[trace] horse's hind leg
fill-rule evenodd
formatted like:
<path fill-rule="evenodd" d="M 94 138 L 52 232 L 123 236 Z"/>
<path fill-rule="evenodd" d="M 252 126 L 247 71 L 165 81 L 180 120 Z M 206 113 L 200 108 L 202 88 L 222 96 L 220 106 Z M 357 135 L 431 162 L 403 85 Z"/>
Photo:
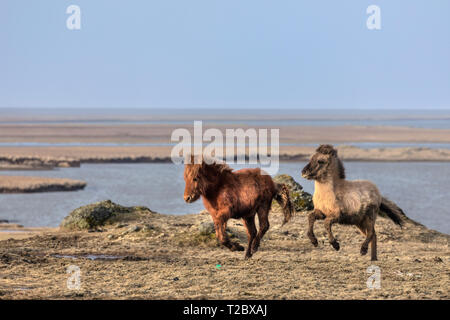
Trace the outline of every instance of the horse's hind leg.
<path fill-rule="evenodd" d="M 374 235 L 374 229 L 372 228 L 368 228 L 366 234 L 366 238 L 361 247 L 361 251 L 360 249 L 361 255 L 363 255 L 367 254 L 368 250 L 368 246 L 372 239 Z"/>
<path fill-rule="evenodd" d="M 331 217 L 327 217 L 324 222 L 326 230 L 328 234 L 329 242 L 337 252 L 340 248 L 340 246 L 338 242 L 334 237 L 333 233 L 332 232 L 332 224 L 336 223 L 337 222 L 337 218 Z"/>
<path fill-rule="evenodd" d="M 372 261 L 376 261 L 377 259 L 377 237 L 374 229 L 371 243 L 371 259 Z"/>
<path fill-rule="evenodd" d="M 368 251 L 368 247 L 370 242 L 372 241 L 373 237 L 375 234 L 374 228 L 373 224 L 371 227 L 369 220 L 368 222 L 366 218 L 366 220 L 364 224 L 361 228 L 362 229 L 366 230 L 365 231 L 366 238 L 362 244 L 361 247 L 360 251 L 361 255 L 366 255 Z"/>
<path fill-rule="evenodd" d="M 320 211 L 316 210 L 314 210 L 308 215 L 309 229 L 307 235 L 313 245 L 316 247 L 318 246 L 318 242 L 317 239 L 314 234 L 314 226 L 315 220 L 325 219 L 324 218 L 326 217 Z"/>
<path fill-rule="evenodd" d="M 262 238 L 269 228 L 270 226 L 268 216 L 269 212 L 269 208 L 265 207 L 260 207 L 257 212 L 258 216 L 259 226 L 259 230 L 252 244 L 252 246 L 251 253 L 254 254 L 258 249 Z"/>
<path fill-rule="evenodd" d="M 361 247 L 361 255 L 363 255 L 367 254 L 368 250 L 369 243 L 371 243 L 371 260 L 377 260 L 377 252 L 376 254 L 377 249 L 376 240 L 375 225 L 375 221 L 369 217 L 366 217 L 360 227 L 361 230 L 365 230 L 366 238 Z"/>
<path fill-rule="evenodd" d="M 255 224 L 255 216 L 253 215 L 249 217 L 244 218 L 244 224 L 246 228 L 248 239 L 248 245 L 245 256 L 246 258 L 250 258 L 252 255 L 252 250 L 251 248 L 257 233 L 257 230 Z"/>

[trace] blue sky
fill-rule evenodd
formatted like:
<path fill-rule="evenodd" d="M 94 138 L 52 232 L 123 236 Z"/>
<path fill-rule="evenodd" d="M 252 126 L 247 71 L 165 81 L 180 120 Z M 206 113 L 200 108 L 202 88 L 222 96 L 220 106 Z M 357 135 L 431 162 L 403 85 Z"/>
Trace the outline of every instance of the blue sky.
<path fill-rule="evenodd" d="M 337 1 L 261 0 L 141 0 L 120 1 L 102 0 L 42 0 L 38 1 L 0 0 L 0 107 L 47 107 L 64 108 L 93 107 L 168 108 L 355 108 L 362 109 L 377 108 L 450 109 L 450 1 L 372 0 Z M 82 30 L 71 31 L 66 28 L 66 8 L 72 4 L 80 5 Z M 381 8 L 381 30 L 366 29 L 366 8 L 373 3 Z"/>

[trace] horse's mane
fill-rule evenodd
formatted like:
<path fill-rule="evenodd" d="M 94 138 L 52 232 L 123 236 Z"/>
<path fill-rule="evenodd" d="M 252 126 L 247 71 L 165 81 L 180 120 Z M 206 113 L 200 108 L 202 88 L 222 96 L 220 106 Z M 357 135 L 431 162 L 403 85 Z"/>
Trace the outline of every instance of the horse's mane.
<path fill-rule="evenodd" d="M 233 171 L 233 169 L 229 167 L 226 163 L 222 163 L 214 161 L 214 162 L 210 164 L 204 163 L 203 165 L 209 169 L 219 174 L 220 174 Z"/>
<path fill-rule="evenodd" d="M 344 179 L 345 179 L 346 175 L 345 174 L 345 169 L 342 161 L 338 158 L 337 154 L 337 150 L 331 145 L 327 144 L 324 144 L 319 146 L 316 150 L 316 152 L 327 155 L 330 155 L 336 158 L 337 162 L 337 167 L 339 178 Z"/>
<path fill-rule="evenodd" d="M 192 177 L 196 177 L 199 179 L 200 187 L 204 193 L 211 185 L 212 185 L 218 182 L 221 177 L 228 173 L 230 173 L 234 170 L 225 163 L 219 162 L 215 160 L 211 159 L 202 159 L 200 163 L 195 163 L 193 158 L 191 156 L 191 162 L 186 168 Z"/>
<path fill-rule="evenodd" d="M 340 160 L 342 159 L 337 158 L 338 164 L 338 172 L 339 176 L 341 179 L 345 179 L 346 177 L 345 173 L 345 169 L 342 161 Z"/>

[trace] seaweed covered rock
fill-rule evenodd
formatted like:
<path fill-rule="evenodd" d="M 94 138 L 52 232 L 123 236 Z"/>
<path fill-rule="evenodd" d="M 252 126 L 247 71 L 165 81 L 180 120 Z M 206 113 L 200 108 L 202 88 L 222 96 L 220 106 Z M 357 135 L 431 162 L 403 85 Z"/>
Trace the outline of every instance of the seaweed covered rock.
<path fill-rule="evenodd" d="M 126 207 L 116 204 L 109 200 L 103 201 L 83 206 L 74 210 L 66 217 L 65 217 L 60 226 L 62 228 L 74 230 L 80 230 L 93 229 L 104 225 L 122 221 L 137 219 L 140 214 L 151 213 L 151 210 L 145 207 Z"/>
<path fill-rule="evenodd" d="M 291 200 L 296 211 L 307 211 L 313 209 L 312 195 L 304 191 L 302 186 L 293 179 L 290 175 L 284 174 L 280 174 L 273 178 L 274 182 L 281 184 L 285 184 L 289 188 L 290 192 Z"/>

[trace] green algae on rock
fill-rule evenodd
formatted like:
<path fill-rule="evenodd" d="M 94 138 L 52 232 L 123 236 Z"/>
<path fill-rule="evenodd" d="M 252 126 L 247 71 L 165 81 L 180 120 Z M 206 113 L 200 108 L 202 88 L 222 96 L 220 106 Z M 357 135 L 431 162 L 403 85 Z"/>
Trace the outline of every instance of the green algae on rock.
<path fill-rule="evenodd" d="M 149 208 L 139 206 L 135 207 L 126 207 L 116 204 L 109 200 L 103 201 L 83 206 L 74 210 L 66 217 L 65 217 L 60 226 L 61 228 L 75 230 L 82 230 L 91 229 L 108 224 L 111 224 L 116 222 L 125 221 L 136 220 L 140 215 L 144 214 L 153 213 Z"/>
<path fill-rule="evenodd" d="M 296 211 L 308 211 L 314 209 L 312 199 L 312 195 L 304 191 L 302 186 L 294 180 L 294 178 L 289 175 L 285 174 L 281 174 L 274 177 L 273 181 L 280 184 L 285 184 L 289 188 L 290 192 L 291 200 Z M 274 202 L 273 208 L 277 208 L 278 204 Z"/>

